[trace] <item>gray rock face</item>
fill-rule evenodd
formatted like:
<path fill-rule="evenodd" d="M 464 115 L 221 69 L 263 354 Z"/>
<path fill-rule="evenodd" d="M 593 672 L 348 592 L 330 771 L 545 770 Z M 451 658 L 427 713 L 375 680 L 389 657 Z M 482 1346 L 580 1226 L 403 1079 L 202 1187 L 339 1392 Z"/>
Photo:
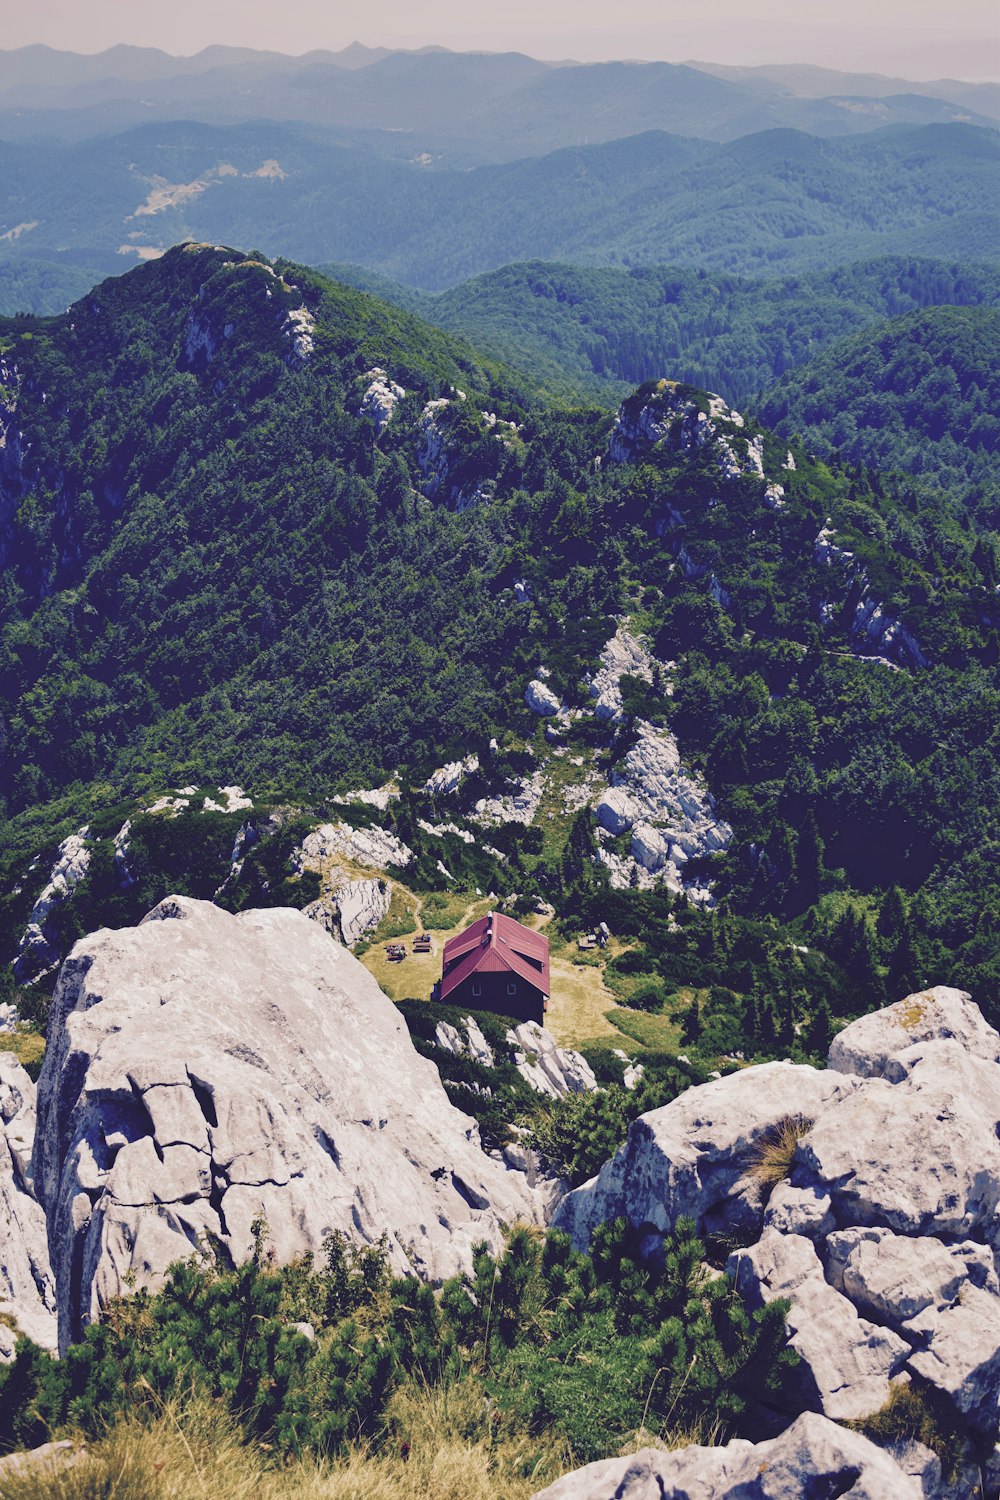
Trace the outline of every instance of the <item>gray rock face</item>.
<path fill-rule="evenodd" d="M 662 1108 L 642 1116 L 631 1126 L 626 1144 L 595 1178 L 570 1193 L 561 1206 L 555 1223 L 570 1233 L 579 1248 L 586 1248 L 593 1230 L 604 1221 L 623 1213 L 635 1227 L 649 1225 L 660 1230 L 672 1229 L 678 1218 L 688 1215 L 707 1228 L 761 1227 L 765 1205 L 752 1171 L 755 1147 L 768 1130 L 791 1113 L 812 1119 L 835 1101 L 851 1096 L 858 1081 L 833 1072 L 775 1061 L 690 1090 Z"/>
<path fill-rule="evenodd" d="M 791 1340 L 801 1357 L 798 1384 L 786 1391 L 791 1410 L 806 1405 L 839 1418 L 861 1416 L 884 1403 L 891 1380 L 913 1376 L 928 1382 L 953 1405 L 955 1422 L 982 1446 L 995 1443 L 1000 1425 L 1000 1040 L 965 994 L 944 987 L 914 995 L 845 1029 L 830 1052 L 843 1071 L 768 1063 L 701 1087 L 634 1122 L 625 1145 L 591 1182 L 567 1195 L 555 1218 L 582 1248 L 598 1223 L 623 1213 L 637 1229 L 670 1230 L 682 1214 L 696 1219 L 701 1233 L 738 1233 L 753 1242 L 732 1256 L 729 1268 L 751 1303 L 788 1296 Z M 752 1171 L 753 1151 L 768 1125 L 790 1114 L 812 1121 L 790 1153 L 787 1176 L 767 1195 Z"/>
<path fill-rule="evenodd" d="M 888 1454 L 860 1435 L 846 1430 L 818 1414 L 802 1414 L 780 1437 L 754 1445 L 738 1439 L 718 1448 L 693 1446 L 673 1451 L 645 1449 L 634 1455 L 594 1463 L 563 1477 L 536 1495 L 533 1500 L 808 1500 L 839 1496 L 857 1500 L 922 1500 L 920 1481 L 904 1472 Z"/>
<path fill-rule="evenodd" d="M 207 1234 L 236 1261 L 246 1257 L 255 1217 L 265 1215 L 271 1244 L 281 1261 L 318 1249 L 335 1228 L 364 1243 L 387 1234 L 393 1265 L 439 1279 L 466 1264 L 477 1239 L 499 1244 L 502 1223 L 537 1218 L 537 1203 L 524 1180 L 481 1152 L 476 1125 L 449 1103 L 433 1065 L 417 1056 L 395 1008 L 357 961 L 300 912 L 278 909 L 231 915 L 207 903 L 168 897 L 138 928 L 97 933 L 79 942 L 64 964 L 53 1003 L 49 1047 L 40 1083 L 34 1164 L 36 1188 L 45 1208 L 58 1295 L 61 1348 L 129 1282 L 154 1286 L 172 1261 L 191 1254 Z"/>
<path fill-rule="evenodd" d="M 726 1268 L 746 1301 L 753 1308 L 783 1297 L 792 1300 L 788 1318 L 791 1346 L 802 1360 L 795 1373 L 794 1410 L 807 1406 L 837 1420 L 858 1419 L 881 1407 L 890 1395 L 889 1381 L 901 1367 L 911 1348 L 902 1338 L 860 1317 L 851 1302 L 826 1281 L 822 1262 L 811 1239 L 768 1229 L 755 1247 L 734 1252 Z"/>
<path fill-rule="evenodd" d="M 967 1054 L 1000 1063 L 1000 1035 L 987 1023 L 967 992 L 943 986 L 938 986 L 910 996 L 893 1005 L 855 1021 L 835 1037 L 829 1052 L 829 1067 L 866 1077 L 890 1077 L 890 1062 L 915 1044 L 939 1040 L 957 1040 Z"/>
<path fill-rule="evenodd" d="M 44 1214 L 34 1195 L 30 1164 L 35 1128 L 36 1086 L 11 1052 L 0 1051 L 0 1312 L 14 1318 L 19 1330 L 47 1349 L 56 1347 L 56 1286 L 50 1265 Z M 8 1336 L 0 1349 L 0 1360 L 12 1357 L 14 1339 Z"/>

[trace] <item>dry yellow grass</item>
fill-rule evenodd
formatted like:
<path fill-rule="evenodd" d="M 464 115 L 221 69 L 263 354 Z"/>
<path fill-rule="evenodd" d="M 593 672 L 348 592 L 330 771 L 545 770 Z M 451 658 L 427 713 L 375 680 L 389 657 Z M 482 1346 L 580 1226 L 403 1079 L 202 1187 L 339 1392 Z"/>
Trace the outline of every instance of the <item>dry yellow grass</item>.
<path fill-rule="evenodd" d="M 788 1115 L 764 1131 L 755 1143 L 750 1170 L 751 1174 L 764 1185 L 772 1187 L 789 1175 L 798 1141 L 812 1128 L 814 1121 L 801 1115 Z"/>
<path fill-rule="evenodd" d="M 44 1038 L 38 1032 L 18 1028 L 14 1033 L 0 1033 L 0 1050 L 13 1052 L 22 1065 L 41 1061 L 44 1056 L 46 1044 Z"/>
<path fill-rule="evenodd" d="M 433 986 L 441 976 L 441 954 L 445 942 L 488 911 L 491 903 L 485 898 L 473 898 L 456 904 L 456 918 L 449 928 L 431 930 L 432 947 L 430 954 L 415 954 L 412 950 L 413 934 L 396 939 L 380 939 L 377 932 L 370 947 L 360 955 L 360 960 L 373 975 L 385 993 L 395 1001 L 411 998 L 429 1000 Z M 418 897 L 397 886 L 394 890 L 394 900 L 397 892 L 411 905 L 416 917 L 418 932 L 423 930 L 419 915 L 420 903 Z M 385 951 L 388 941 L 398 942 L 405 947 L 407 956 L 401 961 L 389 961 Z"/>
<path fill-rule="evenodd" d="M 200 1400 L 184 1410 L 168 1406 L 153 1420 L 122 1418 L 102 1440 L 90 1444 L 70 1467 L 0 1478 L 0 1500 L 199 1500 L 365 1500 L 524 1500 L 573 1465 L 551 1442 L 495 1435 L 491 1413 L 478 1391 L 461 1385 L 399 1392 L 390 1407 L 390 1435 L 379 1453 L 360 1448 L 332 1464 L 303 1459 L 279 1463 L 263 1449 L 243 1443 L 235 1427 L 218 1406 Z"/>

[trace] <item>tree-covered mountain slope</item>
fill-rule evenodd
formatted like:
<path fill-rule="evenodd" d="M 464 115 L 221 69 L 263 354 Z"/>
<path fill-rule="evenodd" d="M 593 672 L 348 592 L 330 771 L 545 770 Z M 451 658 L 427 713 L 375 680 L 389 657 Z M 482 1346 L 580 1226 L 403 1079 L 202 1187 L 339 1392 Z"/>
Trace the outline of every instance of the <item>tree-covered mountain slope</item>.
<path fill-rule="evenodd" d="M 741 402 L 770 386 L 780 375 L 808 362 L 830 342 L 882 319 L 941 304 L 987 306 L 1000 302 L 1000 271 L 988 265 L 893 256 L 799 276 L 761 279 L 713 274 L 683 267 L 586 268 L 540 262 L 511 265 L 430 296 L 357 267 L 333 265 L 319 269 L 409 309 L 519 369 L 530 372 L 548 391 L 574 399 L 616 400 L 630 388 L 668 368 L 676 377 Z"/>
<path fill-rule="evenodd" d="M 48 141 L 7 143 L 0 158 L 0 191 L 5 201 L 3 257 L 62 258 L 118 270 L 125 255 L 147 256 L 187 237 L 206 242 L 248 244 L 313 263 L 350 261 L 433 291 L 510 262 L 542 258 L 590 265 L 674 263 L 739 274 L 801 272 L 889 254 L 997 260 L 1000 138 L 995 130 L 962 125 L 884 129 L 859 137 L 826 141 L 792 130 L 773 130 L 721 144 L 652 131 L 599 145 L 582 145 L 498 165 L 430 171 L 417 161 L 386 159 L 342 133 L 261 121 L 223 128 L 174 121 L 69 145 Z"/>
<path fill-rule="evenodd" d="M 57 844 L 78 830 L 93 859 L 79 922 L 130 921 L 161 880 L 238 905 L 293 897 L 310 859 L 322 881 L 334 853 L 384 871 L 403 843 L 413 856 L 397 878 L 427 892 L 491 890 L 550 903 L 569 928 L 606 918 L 643 947 L 637 970 L 654 1004 L 684 984 L 707 987 L 686 1027 L 714 1053 L 787 1047 L 833 1009 L 861 1010 L 908 984 L 948 978 L 975 990 L 992 1015 L 1000 997 L 1000 957 L 989 914 L 999 894 L 989 850 L 999 835 L 996 543 L 966 506 L 858 471 L 835 472 L 703 392 L 670 381 L 648 382 L 614 410 L 549 411 L 517 382 L 441 332 L 304 269 L 210 246 L 186 246 L 95 291 L 60 318 L 3 325 L 2 656 L 5 922 L 10 956 L 57 864 Z M 240 782 L 268 835 L 245 864 L 233 842 L 247 818 L 218 792 Z M 345 814 L 333 794 L 378 786 L 389 791 Z M 173 787 L 189 787 L 190 819 L 163 819 L 178 806 Z"/>
<path fill-rule="evenodd" d="M 807 434 L 809 444 L 826 458 L 838 452 L 843 460 L 879 469 L 904 469 L 953 491 L 996 502 L 1000 489 L 997 466 L 1000 438 L 1000 310 L 994 307 L 935 307 L 892 320 L 834 344 L 798 369 L 787 373 L 759 403 L 760 418 L 778 432 Z"/>

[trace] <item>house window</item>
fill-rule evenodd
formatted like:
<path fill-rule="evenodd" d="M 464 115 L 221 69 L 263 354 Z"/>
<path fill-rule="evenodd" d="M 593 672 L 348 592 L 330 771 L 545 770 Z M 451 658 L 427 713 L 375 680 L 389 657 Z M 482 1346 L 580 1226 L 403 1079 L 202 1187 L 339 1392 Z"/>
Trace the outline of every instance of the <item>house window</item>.
<path fill-rule="evenodd" d="M 507 984 L 506 990 L 508 996 L 516 995 L 517 990 L 516 983 L 511 982 Z"/>
<path fill-rule="evenodd" d="M 481 984 L 473 983 L 471 988 L 471 992 L 474 997 L 479 997 L 482 993 L 482 989 Z"/>

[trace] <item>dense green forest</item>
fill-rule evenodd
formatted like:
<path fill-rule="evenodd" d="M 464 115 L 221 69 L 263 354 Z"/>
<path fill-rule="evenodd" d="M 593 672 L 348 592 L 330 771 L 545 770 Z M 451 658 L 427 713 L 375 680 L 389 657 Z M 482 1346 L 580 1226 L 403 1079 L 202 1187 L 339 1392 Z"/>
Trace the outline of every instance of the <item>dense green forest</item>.
<path fill-rule="evenodd" d="M 88 820 L 110 837 L 141 798 L 171 785 L 248 785 L 258 807 L 293 806 L 318 819 L 337 788 L 399 776 L 406 792 L 386 820 L 418 850 L 412 880 L 433 886 L 438 854 L 422 853 L 413 786 L 449 757 L 479 750 L 484 767 L 447 809 L 461 825 L 489 778 L 503 778 L 539 728 L 521 694 L 542 660 L 569 704 L 586 701 L 585 675 L 624 612 L 675 668 L 670 684 L 641 688 L 629 712 L 671 724 L 690 763 L 701 768 L 736 838 L 710 868 L 719 904 L 706 912 L 663 890 L 610 892 L 594 860 L 594 830 L 585 809 L 561 842 L 515 824 L 496 831 L 496 858 L 450 834 L 448 866 L 467 886 L 551 900 L 569 929 L 606 917 L 638 946 L 656 997 L 690 984 L 705 991 L 684 1025 L 691 1045 L 713 1058 L 747 1037 L 755 1055 L 821 1055 L 832 1021 L 937 979 L 969 987 L 994 1018 L 1000 1006 L 1000 956 L 991 916 L 999 894 L 990 850 L 999 839 L 997 539 L 989 510 L 855 467 L 836 471 L 761 430 L 716 417 L 716 437 L 700 448 L 665 438 L 608 461 L 613 411 L 546 409 L 530 386 L 403 313 L 303 269 L 191 246 L 100 287 L 63 318 L 4 325 L 3 626 L 0 684 L 5 731 L 3 861 L 9 956 L 61 838 Z M 163 834 L 164 819 L 139 821 L 142 878 L 133 894 L 117 892 L 110 847 L 95 863 L 65 937 L 175 887 L 205 896 L 227 877 L 235 820 L 221 813 Z M 646 415 L 664 431 L 709 401 L 696 390 L 647 383 L 624 404 L 623 423 Z M 242 904 L 287 892 L 289 837 L 261 843 L 232 898 Z M 720 445 L 749 439 L 785 492 L 778 504 L 753 469 L 727 474 Z M 376 365 L 407 391 L 380 432 L 362 403 Z M 633 743 L 630 717 L 598 750 L 606 774 Z M 592 731 L 581 720 L 566 745 L 593 756 Z"/>
<path fill-rule="evenodd" d="M 612 401 L 643 381 L 667 374 L 743 403 L 786 373 L 808 363 L 831 342 L 883 319 L 942 304 L 990 307 L 1000 302 L 1000 271 L 991 266 L 888 255 L 881 259 L 793 277 L 758 279 L 721 275 L 679 266 L 592 269 L 539 262 L 507 266 L 435 295 L 424 294 L 356 266 L 331 265 L 318 269 L 416 313 L 531 376 L 555 397 Z M 803 412 L 796 430 L 811 435 L 811 424 Z"/>
<path fill-rule="evenodd" d="M 784 376 L 757 406 L 761 420 L 782 434 L 805 433 L 814 451 L 875 469 L 902 469 L 937 484 L 957 497 L 970 493 L 985 517 L 984 500 L 995 503 L 1000 491 L 995 461 L 1000 443 L 1000 312 L 994 307 L 939 307 L 902 317 L 835 344 L 802 367 Z"/>

